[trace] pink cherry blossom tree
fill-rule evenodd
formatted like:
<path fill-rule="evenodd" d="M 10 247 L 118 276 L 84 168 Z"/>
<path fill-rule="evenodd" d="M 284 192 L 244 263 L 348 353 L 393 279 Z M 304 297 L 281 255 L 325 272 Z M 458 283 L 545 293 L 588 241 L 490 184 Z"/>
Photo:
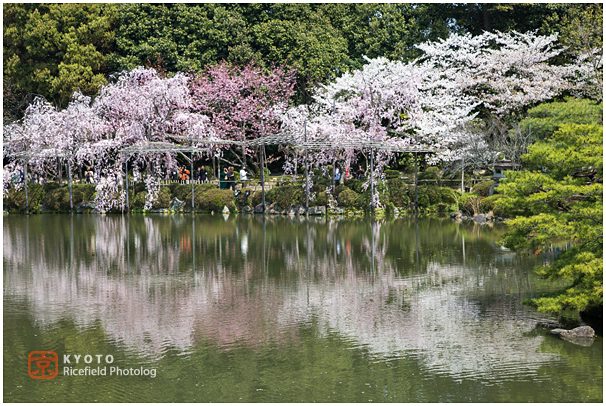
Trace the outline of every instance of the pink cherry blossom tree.
<path fill-rule="evenodd" d="M 12 183 L 11 178 L 19 176 L 24 172 L 25 168 L 26 159 L 15 159 L 13 155 L 54 147 L 53 142 L 56 126 L 57 110 L 42 97 L 38 97 L 28 107 L 22 119 L 12 123 L 3 126 L 3 153 L 4 159 L 10 161 L 4 168 L 3 189 L 5 194 Z M 43 160 L 37 158 L 26 160 L 30 167 L 37 167 L 43 164 Z M 19 183 L 14 186 L 20 188 L 23 184 Z"/>
<path fill-rule="evenodd" d="M 537 35 L 533 32 L 523 33 L 513 31 L 506 33 L 497 32 L 493 33 L 487 32 L 478 36 L 452 34 L 448 39 L 416 45 L 426 54 L 421 60 L 421 64 L 437 70 L 443 80 L 434 87 L 440 86 L 456 95 L 466 95 L 473 98 L 491 114 L 507 114 L 535 103 L 555 97 L 570 86 L 569 80 L 574 70 L 571 66 L 558 66 L 548 62 L 564 50 L 553 47 L 558 35 L 545 36 Z"/>
<path fill-rule="evenodd" d="M 295 71 L 284 67 L 262 68 L 251 63 L 243 67 L 233 66 L 221 61 L 218 65 L 211 66 L 198 75 L 191 75 L 191 90 L 192 106 L 191 111 L 209 117 L 209 124 L 219 138 L 240 141 L 255 139 L 263 135 L 276 134 L 279 128 L 281 113 L 286 110 L 291 97 L 294 93 Z M 254 151 L 247 147 L 237 148 L 225 146 L 230 149 L 241 167 L 251 163 L 253 167 L 258 167 Z"/>
<path fill-rule="evenodd" d="M 91 97 L 83 96 L 78 90 L 74 95 L 72 100 L 64 110 L 57 110 L 52 105 L 42 98 L 37 98 L 28 108 L 23 119 L 4 127 L 5 155 L 26 151 L 30 153 L 28 161 L 31 170 L 41 173 L 44 171 L 60 179 L 63 170 L 62 166 L 66 165 L 70 168 L 83 164 L 85 160 L 81 148 L 89 143 L 101 124 L 99 117 L 92 112 L 91 105 Z M 57 161 L 61 162 L 56 165 Z"/>
<path fill-rule="evenodd" d="M 104 127 L 97 135 L 94 142 L 85 147 L 82 154 L 96 160 L 97 164 L 101 169 L 104 180 L 97 185 L 99 189 L 108 189 L 108 193 L 97 193 L 97 205 L 100 199 L 106 199 L 103 207 L 122 207 L 125 199 L 118 191 L 119 187 L 117 183 L 124 179 L 122 173 L 126 161 L 137 174 L 143 167 L 147 172 L 145 182 L 148 187 L 147 206 L 150 206 L 157 195 L 158 179 L 166 174 L 170 168 L 177 165 L 176 152 L 150 153 L 144 151 L 130 155 L 118 154 L 124 147 L 142 146 L 150 142 L 159 142 L 182 143 L 182 137 L 192 120 L 182 121 L 183 112 L 188 112 L 191 107 L 191 99 L 189 89 L 189 77 L 181 72 L 166 78 L 153 69 L 138 68 L 128 72 L 123 72 L 117 76 L 113 82 L 103 87 L 93 105 L 94 112 L 104 121 Z M 119 204 L 112 200 L 112 196 L 118 196 Z"/>
<path fill-rule="evenodd" d="M 563 50 L 554 48 L 557 36 L 539 36 L 534 33 L 496 32 L 477 36 L 452 34 L 448 39 L 417 45 L 426 54 L 418 61 L 406 63 L 379 58 L 367 59 L 367 65 L 315 89 L 312 105 L 287 108 L 294 89 L 294 71 L 284 67 L 262 68 L 253 64 L 242 67 L 221 63 L 198 74 L 177 74 L 167 77 L 151 69 L 138 68 L 118 75 L 100 91 L 94 102 L 78 92 L 65 110 L 59 111 L 42 99 L 37 99 L 28 109 L 23 120 L 4 126 L 4 156 L 28 150 L 56 150 L 66 164 L 96 166 L 104 179 L 99 184 L 98 201 L 104 208 L 121 207 L 123 200 L 120 183 L 124 178 L 123 165 L 127 162 L 137 174 L 145 167 L 150 203 L 157 193 L 157 179 L 178 163 L 175 152 L 119 154 L 123 148 L 157 141 L 190 146 L 198 158 L 213 153 L 217 146 L 208 140 L 245 141 L 282 132 L 289 135 L 284 169 L 295 173 L 301 165 L 325 168 L 338 162 L 348 166 L 363 157 L 372 158 L 375 180 L 394 155 L 368 145 L 373 142 L 408 147 L 431 148 L 438 151 L 429 157 L 430 162 L 475 160 L 484 165 L 496 156 L 491 139 L 508 128 L 508 123 L 527 107 L 552 98 L 568 90 L 575 90 L 574 75 L 582 75 L 583 67 L 574 65 L 558 66 L 549 62 Z M 252 148 L 221 144 L 243 166 L 260 162 Z M 30 165 L 55 169 L 57 159 L 51 154 L 31 158 Z M 23 160 L 13 160 L 5 169 L 5 176 L 18 172 Z M 306 142 L 322 143 L 323 149 L 300 148 Z"/>

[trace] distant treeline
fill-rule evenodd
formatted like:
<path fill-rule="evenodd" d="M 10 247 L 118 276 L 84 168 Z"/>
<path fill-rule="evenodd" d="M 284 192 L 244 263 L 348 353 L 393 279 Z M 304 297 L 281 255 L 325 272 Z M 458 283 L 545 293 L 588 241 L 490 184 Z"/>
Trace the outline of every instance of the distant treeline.
<path fill-rule="evenodd" d="M 538 31 L 539 35 L 560 32 L 563 44 L 575 47 L 575 18 L 582 14 L 595 13 L 601 26 L 602 4 L 485 4 L 475 3 L 455 4 L 445 3 L 393 4 L 307 4 L 303 3 L 247 4 L 24 4 L 6 3 L 3 8 L 4 40 L 4 121 L 18 119 L 34 95 L 41 95 L 58 107 L 66 107 L 75 89 L 92 96 L 110 79 L 111 74 L 141 66 L 154 67 L 161 72 L 198 71 L 223 60 L 240 65 L 253 61 L 262 66 L 285 64 L 298 69 L 296 102 L 307 102 L 314 86 L 332 79 L 353 68 L 361 68 L 365 56 L 411 61 L 421 54 L 413 45 L 449 36 L 450 32 L 479 34 L 483 31 Z"/>

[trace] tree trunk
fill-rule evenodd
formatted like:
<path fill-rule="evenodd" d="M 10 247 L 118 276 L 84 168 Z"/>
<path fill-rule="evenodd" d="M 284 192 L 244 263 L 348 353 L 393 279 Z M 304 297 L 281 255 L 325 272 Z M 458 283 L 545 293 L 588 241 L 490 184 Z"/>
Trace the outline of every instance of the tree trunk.
<path fill-rule="evenodd" d="M 483 26 L 484 30 L 488 32 L 491 30 L 490 18 L 489 11 L 488 9 L 489 5 L 485 3 L 481 3 L 481 10 Z"/>

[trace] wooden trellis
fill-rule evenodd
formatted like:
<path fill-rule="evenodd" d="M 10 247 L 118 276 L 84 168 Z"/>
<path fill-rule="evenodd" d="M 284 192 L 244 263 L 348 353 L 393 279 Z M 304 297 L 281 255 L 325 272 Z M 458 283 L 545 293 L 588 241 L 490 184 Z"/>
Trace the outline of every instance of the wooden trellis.
<path fill-rule="evenodd" d="M 418 205 L 416 163 L 417 153 L 434 153 L 439 151 L 435 149 L 404 145 L 400 139 L 394 138 L 380 141 L 354 136 L 336 141 L 326 137 L 316 137 L 308 140 L 305 126 L 303 137 L 287 133 L 281 133 L 243 141 L 227 140 L 213 137 L 201 138 L 195 137 L 171 136 L 184 141 L 188 141 L 191 145 L 183 145 L 167 142 L 150 141 L 131 145 L 120 150 L 120 154 L 126 155 L 155 153 L 180 153 L 190 161 L 191 173 L 192 198 L 191 205 L 193 211 L 194 205 L 193 154 L 205 151 L 201 145 L 211 146 L 218 145 L 235 145 L 255 147 L 260 147 L 262 152 L 261 165 L 261 180 L 263 209 L 265 209 L 264 149 L 265 145 L 290 145 L 297 149 L 305 149 L 306 209 L 309 209 L 309 176 L 307 160 L 307 150 L 336 150 L 351 149 L 356 150 L 371 149 L 370 169 L 371 177 L 371 210 L 374 210 L 374 168 L 373 155 L 375 151 L 382 151 L 400 153 L 404 152 L 415 153 L 415 209 Z M 27 191 L 27 161 L 32 158 L 65 157 L 71 156 L 69 152 L 55 148 L 45 148 L 9 154 L 12 157 L 25 159 L 25 177 L 26 211 L 29 210 Z M 71 164 L 68 159 L 68 166 L 70 197 L 70 210 L 73 210 Z M 126 203 L 128 209 L 128 159 L 126 159 Z M 185 153 L 190 153 L 189 159 Z"/>
<path fill-rule="evenodd" d="M 70 153 L 62 149 L 49 147 L 47 148 L 43 148 L 32 150 L 27 150 L 9 154 L 9 156 L 24 160 L 24 182 L 26 206 L 26 214 L 29 214 L 28 183 L 27 178 L 28 177 L 28 173 L 27 169 L 29 160 L 33 158 L 62 158 L 71 157 Z M 70 200 L 70 212 L 73 212 L 72 176 L 71 175 L 71 163 L 68 159 L 68 180 Z"/>
<path fill-rule="evenodd" d="M 352 136 L 346 139 L 334 140 L 329 137 L 318 137 L 308 140 L 304 129 L 304 137 L 296 136 L 286 133 L 282 133 L 265 137 L 261 137 L 251 141 L 248 145 L 253 145 L 257 146 L 266 145 L 291 145 L 305 150 L 306 172 L 306 210 L 309 205 L 309 177 L 307 161 L 307 150 L 337 150 L 350 149 L 354 150 L 371 149 L 370 171 L 371 177 L 371 211 L 374 211 L 375 206 L 374 197 L 374 168 L 373 155 L 375 151 L 382 151 L 400 153 L 404 152 L 409 153 L 415 153 L 415 210 L 418 210 L 417 165 L 417 157 L 418 153 L 435 153 L 440 151 L 438 150 L 424 147 L 405 145 L 399 139 L 395 138 L 380 141 L 356 136 Z M 333 165 L 333 180 L 335 176 Z"/>

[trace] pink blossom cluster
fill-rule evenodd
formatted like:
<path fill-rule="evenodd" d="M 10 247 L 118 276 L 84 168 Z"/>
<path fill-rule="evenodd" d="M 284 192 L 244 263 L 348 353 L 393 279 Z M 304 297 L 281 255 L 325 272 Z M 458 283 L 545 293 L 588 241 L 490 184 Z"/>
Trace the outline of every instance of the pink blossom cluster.
<path fill-rule="evenodd" d="M 92 99 L 77 92 L 66 109 L 59 111 L 40 97 L 29 106 L 23 119 L 4 126 L 4 157 L 26 151 L 37 151 L 27 159 L 31 168 L 57 170 L 58 164 L 94 167 L 103 181 L 98 185 L 97 203 L 106 208 L 122 204 L 118 175 L 127 161 L 130 169 L 145 172 L 148 191 L 146 207 L 151 207 L 157 195 L 157 179 L 177 165 L 176 152 L 121 154 L 123 148 L 153 142 L 162 142 L 199 147 L 209 157 L 217 147 L 208 140 L 249 141 L 262 136 L 283 134 L 287 147 L 284 170 L 295 175 L 302 166 L 322 168 L 340 163 L 342 170 L 362 159 L 374 159 L 373 178 L 377 179 L 395 154 L 369 147 L 371 141 L 393 146 L 430 148 L 436 151 L 429 159 L 434 162 L 462 159 L 471 154 L 494 154 L 477 131 L 472 131 L 475 122 L 485 116 L 505 116 L 574 88 L 576 77 L 589 70 L 581 59 L 576 65 L 555 66 L 549 62 L 563 50 L 553 48 L 557 36 L 540 36 L 535 33 L 497 32 L 477 36 L 452 34 L 448 39 L 416 45 L 425 54 L 418 61 L 407 63 L 380 58 L 366 59 L 367 64 L 315 89 L 312 104 L 289 106 L 294 92 L 295 72 L 285 67 L 262 68 L 253 64 L 239 67 L 224 62 L 198 73 L 178 73 L 166 77 L 151 69 L 139 68 L 119 74 Z M 258 163 L 256 151 L 249 147 L 222 144 L 243 167 L 249 159 Z M 23 160 L 13 160 L 4 169 L 4 188 L 11 184 L 9 176 L 18 172 Z M 319 149 L 302 147 L 314 142 L 325 145 Z"/>

